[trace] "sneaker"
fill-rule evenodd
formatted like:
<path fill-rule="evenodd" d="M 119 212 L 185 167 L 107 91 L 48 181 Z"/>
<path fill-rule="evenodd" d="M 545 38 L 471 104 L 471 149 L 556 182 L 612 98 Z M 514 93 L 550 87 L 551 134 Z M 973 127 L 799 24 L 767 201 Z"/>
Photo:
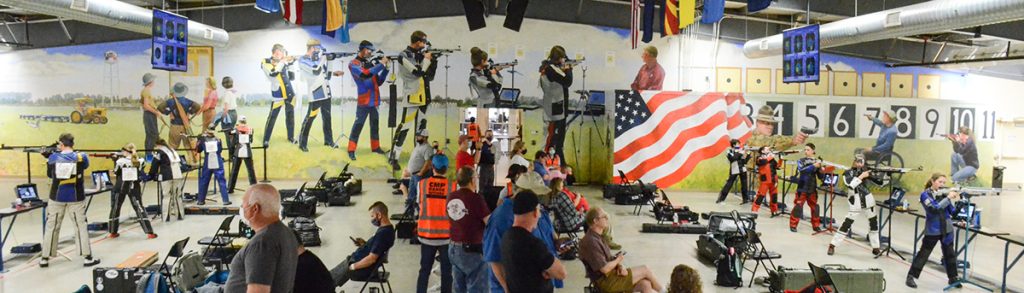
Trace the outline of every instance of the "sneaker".
<path fill-rule="evenodd" d="M 911 276 L 907 276 L 905 283 L 906 285 L 907 286 L 911 288 L 917 288 L 917 285 L 915 279 Z"/>
<path fill-rule="evenodd" d="M 392 194 L 395 195 L 401 195 L 404 193 L 400 190 L 393 190 Z"/>
<path fill-rule="evenodd" d="M 200 201 L 195 204 L 201 206 L 205 205 L 205 201 Z"/>
<path fill-rule="evenodd" d="M 117 238 L 119 237 L 119 233 L 110 233 L 108 237 L 109 238 Z"/>
<path fill-rule="evenodd" d="M 150 233 L 148 234 L 147 235 L 147 239 L 154 239 L 158 237 L 158 235 L 154 233 Z"/>
<path fill-rule="evenodd" d="M 792 227 L 791 226 L 790 231 L 796 233 L 794 232 L 798 232 L 797 228 L 796 227 Z"/>
<path fill-rule="evenodd" d="M 96 265 L 100 263 L 100 259 L 96 258 L 93 258 L 92 256 L 86 256 L 84 260 L 83 265 L 85 267 L 90 267 Z"/>
<path fill-rule="evenodd" d="M 948 281 L 948 284 L 951 285 L 955 286 L 957 288 L 963 288 L 963 284 L 962 284 L 960 279 L 959 278 L 957 279 L 953 279 Z"/>
<path fill-rule="evenodd" d="M 373 153 L 381 154 L 382 155 L 386 155 L 386 153 L 381 149 L 380 148 L 372 150 Z"/>
<path fill-rule="evenodd" d="M 224 207 L 225 206 L 229 206 L 232 205 L 232 202 L 228 201 L 227 201 L 223 202 Z"/>
<path fill-rule="evenodd" d="M 834 255 L 835 251 L 835 246 L 830 244 L 828 247 L 827 254 L 828 255 Z"/>
<path fill-rule="evenodd" d="M 355 152 L 348 152 L 348 156 L 350 160 L 355 161 L 356 159 Z"/>
<path fill-rule="evenodd" d="M 39 262 L 39 266 L 42 268 L 44 268 L 48 267 L 48 258 L 46 257 L 42 257 Z"/>
<path fill-rule="evenodd" d="M 881 255 L 881 249 L 877 248 L 873 248 L 872 250 L 872 254 L 876 256 Z"/>
<path fill-rule="evenodd" d="M 300 149 L 303 152 L 309 152 L 308 148 L 305 146 L 300 146 L 299 150 Z"/>

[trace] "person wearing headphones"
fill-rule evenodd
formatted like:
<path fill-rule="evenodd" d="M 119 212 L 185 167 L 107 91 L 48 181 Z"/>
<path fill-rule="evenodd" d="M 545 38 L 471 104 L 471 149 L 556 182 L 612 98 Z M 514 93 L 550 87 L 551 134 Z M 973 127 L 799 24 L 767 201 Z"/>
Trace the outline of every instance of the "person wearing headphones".
<path fill-rule="evenodd" d="M 111 206 L 108 229 L 110 239 L 119 237 L 119 221 L 121 208 L 126 199 L 130 201 L 131 205 L 135 212 L 137 220 L 149 239 L 156 238 L 157 234 L 154 233 L 152 225 L 143 205 L 142 200 L 141 186 L 140 182 L 144 180 L 140 171 L 142 160 L 136 156 L 136 147 L 133 143 L 129 143 L 122 148 L 120 153 L 116 156 L 114 172 L 118 175 L 114 187 L 114 191 L 111 198 Z"/>
<path fill-rule="evenodd" d="M 406 97 L 402 110 L 402 119 L 396 129 L 393 146 L 389 158 L 393 169 L 400 169 L 397 161 L 409 131 L 416 132 L 427 127 L 426 112 L 431 98 L 430 83 L 435 77 L 438 65 L 432 53 L 426 50 L 429 46 L 427 34 L 421 31 L 414 31 L 410 37 L 410 45 L 400 53 L 398 75 L 403 82 L 401 94 Z"/>
<path fill-rule="evenodd" d="M 379 137 L 379 114 L 378 109 L 382 98 L 379 88 L 386 81 L 389 71 L 390 59 L 385 56 L 378 60 L 370 58 L 376 49 L 371 42 L 364 40 L 360 43 L 358 55 L 348 65 L 352 77 L 356 84 L 358 97 L 356 111 L 356 118 L 351 130 L 347 149 L 350 160 L 356 160 L 355 152 L 364 123 L 369 117 L 371 141 L 371 151 L 380 154 L 385 154 L 380 146 Z"/>
<path fill-rule="evenodd" d="M 547 124 L 544 151 L 553 149 L 560 159 L 565 157 L 563 151 L 566 128 L 566 115 L 568 107 L 569 88 L 573 83 L 572 65 L 566 63 L 567 57 L 565 49 L 561 46 L 553 46 L 550 51 L 547 59 L 543 60 L 539 71 L 541 76 L 539 82 L 543 93 L 541 104 L 544 111 L 544 120 Z"/>
<path fill-rule="evenodd" d="M 960 288 L 957 272 L 957 253 L 954 246 L 954 237 L 955 233 L 952 216 L 956 214 L 955 203 L 960 200 L 960 194 L 956 191 L 943 192 L 941 189 L 946 186 L 947 176 L 940 173 L 935 173 L 930 178 L 920 196 L 920 201 L 926 213 L 925 233 L 920 249 L 913 259 L 905 284 L 911 288 L 918 288 L 915 279 L 919 278 L 922 270 L 936 244 L 941 242 L 942 258 L 949 285 L 957 284 Z"/>

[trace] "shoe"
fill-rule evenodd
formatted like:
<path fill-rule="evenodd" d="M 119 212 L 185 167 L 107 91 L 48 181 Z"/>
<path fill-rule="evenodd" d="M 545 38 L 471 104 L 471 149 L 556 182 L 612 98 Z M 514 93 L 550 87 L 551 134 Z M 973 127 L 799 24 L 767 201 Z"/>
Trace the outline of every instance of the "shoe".
<path fill-rule="evenodd" d="M 117 238 L 119 237 L 119 233 L 110 233 L 108 237 L 109 238 Z"/>
<path fill-rule="evenodd" d="M 200 201 L 195 204 L 201 206 L 205 205 L 205 201 Z"/>
<path fill-rule="evenodd" d="M 386 155 L 386 153 L 381 149 L 380 148 L 372 150 L 373 153 L 381 154 L 382 155 Z"/>
<path fill-rule="evenodd" d="M 350 160 L 355 161 L 356 159 L 355 152 L 348 152 L 348 156 Z"/>
<path fill-rule="evenodd" d="M 397 160 L 392 159 L 388 161 L 390 161 L 390 164 L 393 170 L 397 170 L 396 171 L 401 169 L 401 167 L 398 163 Z"/>
<path fill-rule="evenodd" d="M 956 288 L 963 288 L 963 284 L 962 284 L 960 279 L 959 278 L 957 279 L 949 280 L 948 283 L 950 285 L 955 285 Z"/>
<path fill-rule="evenodd" d="M 147 239 L 154 239 L 158 237 L 158 235 L 154 233 L 150 233 L 148 234 L 147 235 Z"/>
<path fill-rule="evenodd" d="M 336 144 L 332 143 L 325 143 L 325 146 L 327 146 L 331 148 L 337 149 L 341 147 L 340 146 Z"/>
<path fill-rule="evenodd" d="M 300 146 L 299 149 L 303 152 L 309 152 L 308 148 L 305 146 Z"/>
<path fill-rule="evenodd" d="M 293 144 L 297 144 L 295 145 L 299 144 L 299 141 L 292 138 L 293 139 L 289 139 L 289 142 Z"/>
<path fill-rule="evenodd" d="M 873 248 L 872 250 L 872 254 L 876 256 L 881 255 L 881 249 L 877 248 Z"/>
<path fill-rule="evenodd" d="M 828 247 L 827 254 L 828 255 L 834 255 L 835 251 L 835 246 L 830 244 Z"/>
<path fill-rule="evenodd" d="M 915 280 L 912 276 L 907 276 L 907 278 L 905 282 L 906 286 L 910 287 L 911 288 L 916 288 L 918 287 Z"/>
<path fill-rule="evenodd" d="M 394 195 L 401 195 L 403 194 L 401 190 L 395 190 L 391 193 Z"/>
<path fill-rule="evenodd" d="M 725 205 L 724 201 L 716 201 L 715 204 L 721 205 Z"/>
<path fill-rule="evenodd" d="M 42 257 L 39 262 L 39 266 L 42 268 L 44 268 L 48 267 L 48 258 L 46 257 Z"/>
<path fill-rule="evenodd" d="M 796 233 L 794 232 L 798 232 L 797 228 L 793 227 L 792 228 L 791 226 L 790 231 Z"/>
<path fill-rule="evenodd" d="M 622 246 L 616 243 L 612 242 L 608 243 L 608 245 L 611 250 L 621 250 Z"/>
<path fill-rule="evenodd" d="M 819 232 L 823 230 L 819 227 L 813 227 L 813 231 L 815 232 Z"/>
<path fill-rule="evenodd" d="M 224 207 L 225 206 L 229 206 L 232 205 L 232 202 L 228 201 L 227 201 L 223 202 Z"/>
<path fill-rule="evenodd" d="M 749 200 L 745 200 L 741 202 L 741 205 L 746 205 L 751 203 L 751 201 Z"/>
<path fill-rule="evenodd" d="M 100 259 L 96 258 L 94 258 L 91 256 L 86 256 L 84 260 L 83 266 L 86 267 L 90 267 L 96 265 L 100 263 Z"/>

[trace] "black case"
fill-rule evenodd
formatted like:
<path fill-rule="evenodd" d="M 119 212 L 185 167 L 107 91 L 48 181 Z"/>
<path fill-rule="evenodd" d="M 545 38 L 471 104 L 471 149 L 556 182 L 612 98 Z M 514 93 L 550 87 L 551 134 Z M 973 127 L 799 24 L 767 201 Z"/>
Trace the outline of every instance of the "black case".
<path fill-rule="evenodd" d="M 302 195 L 294 197 L 282 202 L 282 208 L 286 217 L 312 217 L 316 214 L 317 198 Z"/>
<path fill-rule="evenodd" d="M 136 292 L 137 288 L 137 282 L 146 274 L 153 271 L 146 268 L 123 268 L 106 267 L 102 268 L 93 268 L 93 292 L 102 293 L 127 293 Z"/>
<path fill-rule="evenodd" d="M 643 223 L 641 231 L 643 233 L 664 233 L 687 234 L 705 234 L 708 230 L 707 226 L 696 224 L 682 224 L 678 225 L 670 224 L 665 224 Z"/>

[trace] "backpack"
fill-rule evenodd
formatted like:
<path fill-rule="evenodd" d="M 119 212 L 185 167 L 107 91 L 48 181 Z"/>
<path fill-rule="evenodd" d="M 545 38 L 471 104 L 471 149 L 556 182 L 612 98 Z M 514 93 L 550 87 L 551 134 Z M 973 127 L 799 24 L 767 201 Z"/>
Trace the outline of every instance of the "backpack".
<path fill-rule="evenodd" d="M 717 286 L 730 287 L 742 287 L 741 271 L 742 267 L 740 264 L 734 248 L 729 248 L 722 258 L 718 259 L 716 262 L 717 273 L 715 283 Z"/>
<path fill-rule="evenodd" d="M 321 246 L 321 241 L 319 233 L 320 227 L 318 227 L 314 219 L 303 217 L 297 217 L 288 223 L 289 228 L 295 230 L 299 235 L 303 246 Z"/>
<path fill-rule="evenodd" d="M 171 278 L 180 290 L 184 292 L 190 292 L 197 286 L 203 284 L 209 273 L 207 269 L 202 263 L 202 256 L 196 252 L 192 251 L 181 257 L 173 266 Z"/>
<path fill-rule="evenodd" d="M 139 293 L 171 293 L 173 292 L 168 284 L 167 277 L 157 271 L 153 271 L 142 276 L 137 283 L 136 292 Z"/>

